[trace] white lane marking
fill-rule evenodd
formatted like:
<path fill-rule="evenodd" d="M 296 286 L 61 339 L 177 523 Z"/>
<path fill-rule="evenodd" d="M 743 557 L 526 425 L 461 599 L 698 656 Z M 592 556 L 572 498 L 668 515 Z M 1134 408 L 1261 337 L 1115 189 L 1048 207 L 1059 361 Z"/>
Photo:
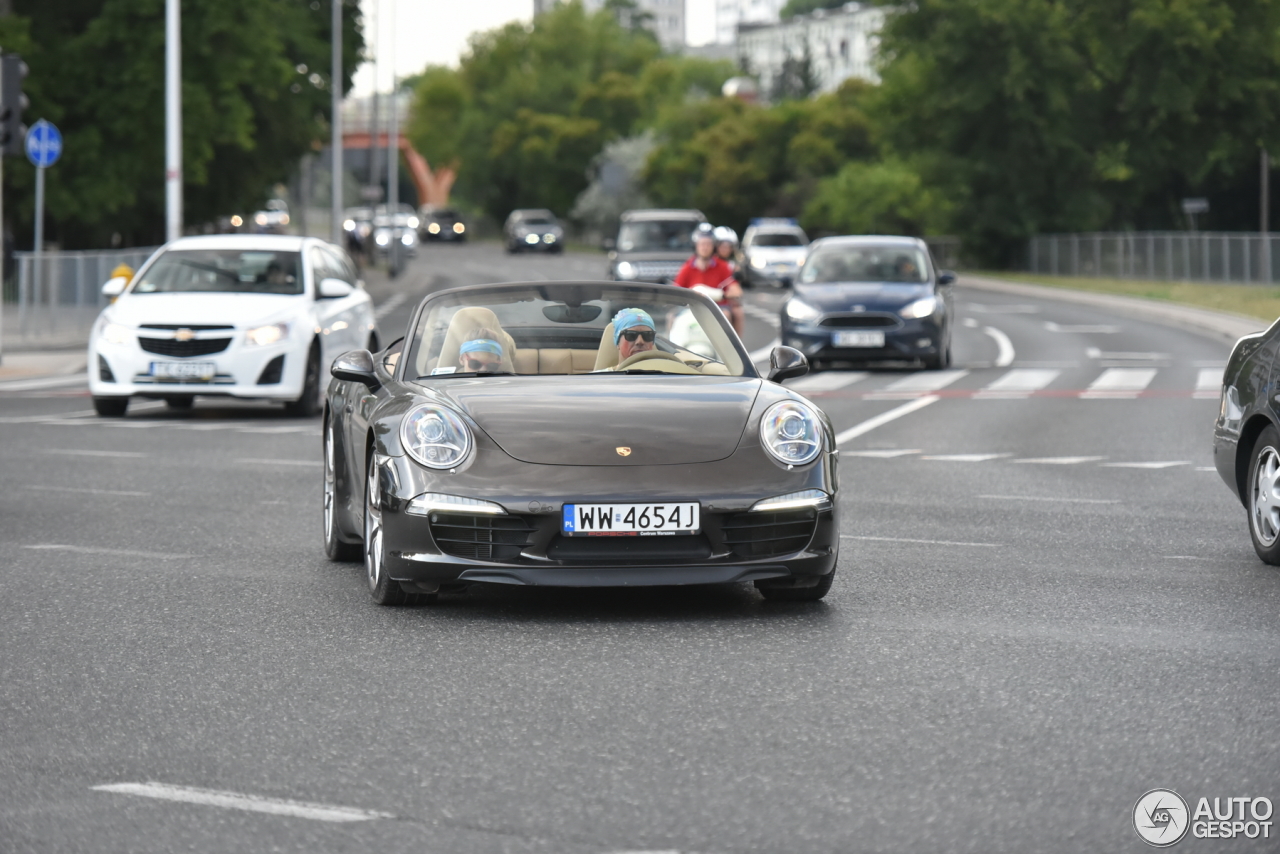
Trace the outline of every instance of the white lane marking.
<path fill-rule="evenodd" d="M 17 416 L 0 418 L 0 423 L 6 424 L 37 423 L 66 419 L 83 418 L 96 416 L 96 410 L 82 410 L 61 414 L 51 414 L 24 416 Z"/>
<path fill-rule="evenodd" d="M 1047 361 L 1019 360 L 1018 367 L 1023 368 L 1072 368 L 1079 367 L 1080 361 Z"/>
<path fill-rule="evenodd" d="M 998 495 L 984 494 L 977 496 L 982 499 L 1024 501 L 1034 501 L 1058 503 L 1114 504 L 1122 503 L 1118 500 L 1056 497 L 1032 496 Z"/>
<path fill-rule="evenodd" d="M 1112 325 L 1060 325 L 1051 321 L 1046 321 L 1044 324 L 1045 329 L 1052 332 L 1087 334 L 1113 334 L 1121 331 L 1120 327 Z"/>
<path fill-rule="evenodd" d="M 1224 361 L 1214 360 L 1197 360 L 1192 363 L 1193 367 L 1200 368 L 1217 368 L 1223 371 L 1228 363 Z"/>
<path fill-rule="evenodd" d="M 961 324 L 967 328 L 977 328 L 980 324 L 976 319 L 972 318 L 964 318 Z"/>
<path fill-rule="evenodd" d="M 393 814 L 349 807 L 335 806 L 285 799 L 268 798 L 231 792 L 149 782 L 109 784 L 90 787 L 96 791 L 125 794 L 202 805 L 333 822 L 351 822 L 396 818 Z"/>
<path fill-rule="evenodd" d="M 401 292 L 393 295 L 375 309 L 374 316 L 376 320 L 381 320 L 396 309 L 405 302 L 408 297 L 406 293 Z"/>
<path fill-rule="evenodd" d="M 770 325 L 776 329 L 780 327 L 780 318 L 777 310 L 771 311 L 749 303 L 743 304 L 744 313 L 748 314 Z"/>
<path fill-rule="evenodd" d="M 842 451 L 842 456 L 849 456 L 886 459 L 917 454 L 922 452 L 918 449 L 885 449 L 881 450 Z"/>
<path fill-rule="evenodd" d="M 970 453 L 968 454 L 930 455 L 921 457 L 920 459 L 936 461 L 969 462 L 982 462 L 1012 456 L 1010 453 Z"/>
<path fill-rule="evenodd" d="M 969 303 L 968 308 L 976 312 L 995 314 L 1034 314 L 1039 313 L 1039 307 L 1032 305 L 1017 304 L 1005 305 L 986 305 Z"/>
<path fill-rule="evenodd" d="M 836 444 L 840 445 L 894 420 L 938 401 L 941 398 L 934 396 L 924 396 L 911 401 L 838 433 L 835 438 Z"/>
<path fill-rule="evenodd" d="M 842 539 L 893 542 L 956 546 L 984 547 L 999 548 L 1004 544 L 969 542 L 945 541 L 936 540 L 901 538 L 869 536 L 839 535 Z"/>
<path fill-rule="evenodd" d="M 984 327 L 982 331 L 996 342 L 998 349 L 998 354 L 994 363 L 994 367 L 1009 367 L 1015 359 L 1015 351 L 1011 341 L 1005 333 L 998 329 L 989 326 Z"/>
<path fill-rule="evenodd" d="M 835 391 L 860 381 L 869 376 L 868 372 L 840 372 L 833 371 L 804 376 L 788 384 L 788 387 L 800 391 Z"/>
<path fill-rule="evenodd" d="M 1023 458 L 1013 460 L 1014 463 L 1025 464 L 1070 465 L 1088 462 L 1097 462 L 1107 458 L 1104 456 L 1065 456 L 1063 457 Z"/>
<path fill-rule="evenodd" d="M 294 460 L 262 458 L 240 458 L 235 461 L 240 463 L 255 464 L 289 465 L 300 466 L 316 466 L 321 465 L 322 461 L 318 460 Z"/>
<path fill-rule="evenodd" d="M 1060 375 L 1061 371 L 1049 369 L 1013 368 L 974 395 L 975 399 L 1024 398 L 1050 384 Z"/>
<path fill-rule="evenodd" d="M 61 492 L 121 496 L 132 496 L 141 497 L 150 496 L 149 492 L 84 488 L 63 487 L 39 485 L 27 485 L 26 488 L 31 490 Z"/>
<path fill-rule="evenodd" d="M 780 339 L 776 339 L 767 345 L 749 353 L 748 356 L 753 364 L 768 360 L 769 356 L 773 349 L 781 344 Z"/>
<path fill-rule="evenodd" d="M 1212 466 L 1201 466 L 1195 468 L 1195 471 L 1202 472 L 1215 472 L 1217 471 L 1216 467 Z"/>
<path fill-rule="evenodd" d="M 0 391 L 20 391 L 64 387 L 78 385 L 87 385 L 88 376 L 86 372 L 67 376 L 38 378 L 0 382 Z"/>
<path fill-rule="evenodd" d="M 1118 361 L 1167 361 L 1172 359 L 1171 354 L 1152 352 L 1107 352 L 1095 347 L 1088 347 L 1085 352 L 1088 358 Z"/>
<path fill-rule="evenodd" d="M 32 550 L 45 550 L 66 551 L 81 554 L 91 554 L 171 560 L 185 560 L 193 558 L 190 554 L 156 553 L 132 550 L 121 550 L 104 548 L 88 547 L 60 544 L 33 544 L 21 546 L 22 548 Z"/>
<path fill-rule="evenodd" d="M 1198 556 L 1184 555 L 1165 555 L 1160 557 L 1163 559 L 1186 560 L 1217 562 L 1219 558 L 1211 558 Z"/>
<path fill-rule="evenodd" d="M 1225 366 L 1217 367 L 1200 368 L 1197 375 L 1197 379 L 1193 397 L 1199 399 L 1215 399 L 1220 396 Z"/>
<path fill-rule="evenodd" d="M 915 394 L 936 391 L 952 384 L 967 375 L 970 371 L 961 369 L 929 371 L 916 372 L 892 383 L 877 393 L 894 394 Z"/>
<path fill-rule="evenodd" d="M 147 455 L 139 452 L 117 451 L 110 450 L 66 449 L 43 449 L 43 453 L 60 455 L 81 456 L 93 456 L 127 458 L 142 458 Z"/>
<path fill-rule="evenodd" d="M 1134 398 L 1150 384 L 1156 376 L 1157 370 L 1153 368 L 1114 368 L 1108 368 L 1083 392 L 1078 396 L 1083 399 Z"/>
<path fill-rule="evenodd" d="M 1160 461 L 1156 462 L 1131 462 L 1103 463 L 1100 467 L 1132 468 L 1137 469 L 1162 469 L 1187 465 L 1191 465 L 1190 461 Z"/>

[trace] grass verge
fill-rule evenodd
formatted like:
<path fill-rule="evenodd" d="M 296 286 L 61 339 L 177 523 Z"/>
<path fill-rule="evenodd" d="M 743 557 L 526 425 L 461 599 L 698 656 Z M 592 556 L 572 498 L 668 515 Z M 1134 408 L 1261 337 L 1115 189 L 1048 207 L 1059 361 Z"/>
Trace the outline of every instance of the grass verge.
<path fill-rule="evenodd" d="M 1270 322 L 1280 316 L 1280 288 L 1257 285 L 1221 284 L 1080 277 L 1050 276 L 1026 273 L 992 272 L 980 272 L 982 276 L 1009 281 L 1143 298 L 1233 313 L 1261 319 Z"/>

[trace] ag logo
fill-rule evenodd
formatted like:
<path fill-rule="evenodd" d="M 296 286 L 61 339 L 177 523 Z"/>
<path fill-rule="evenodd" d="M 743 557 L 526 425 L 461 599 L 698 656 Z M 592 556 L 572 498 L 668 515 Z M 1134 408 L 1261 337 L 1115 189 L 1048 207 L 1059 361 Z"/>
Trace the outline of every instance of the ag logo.
<path fill-rule="evenodd" d="M 1186 835 L 1190 822 L 1190 816 L 1186 801 L 1174 791 L 1165 789 L 1154 789 L 1144 794 L 1136 803 L 1133 810 L 1133 823 L 1136 831 L 1143 841 L 1155 847 L 1169 847 L 1180 841 Z"/>

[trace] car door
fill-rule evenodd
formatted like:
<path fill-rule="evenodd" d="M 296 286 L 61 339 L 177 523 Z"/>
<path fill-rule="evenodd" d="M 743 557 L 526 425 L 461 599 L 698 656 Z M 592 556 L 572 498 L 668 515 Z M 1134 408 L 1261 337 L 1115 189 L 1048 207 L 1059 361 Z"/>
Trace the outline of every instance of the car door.
<path fill-rule="evenodd" d="M 350 298 L 350 309 L 352 320 L 348 326 L 349 338 L 349 349 L 367 348 L 372 338 L 376 338 L 376 322 L 372 302 L 360 279 L 356 266 L 345 251 L 330 244 L 324 247 L 332 255 L 339 278 L 357 288 Z"/>

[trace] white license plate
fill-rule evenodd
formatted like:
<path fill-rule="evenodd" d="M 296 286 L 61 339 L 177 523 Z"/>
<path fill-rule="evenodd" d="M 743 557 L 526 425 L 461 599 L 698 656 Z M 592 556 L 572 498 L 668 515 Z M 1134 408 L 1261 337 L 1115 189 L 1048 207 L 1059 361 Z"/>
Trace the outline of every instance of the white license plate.
<path fill-rule="evenodd" d="M 630 536 L 692 534 L 700 531 L 700 505 L 696 503 L 676 503 L 644 504 L 566 504 L 563 509 L 562 532 L 568 536 Z"/>
<path fill-rule="evenodd" d="M 876 348 L 883 347 L 885 343 L 885 336 L 883 331 L 836 331 L 833 336 L 833 345 L 837 347 L 863 347 Z"/>
<path fill-rule="evenodd" d="M 216 374 L 216 363 L 212 362 L 151 362 L 151 376 L 158 379 L 180 379 L 211 380 Z"/>

